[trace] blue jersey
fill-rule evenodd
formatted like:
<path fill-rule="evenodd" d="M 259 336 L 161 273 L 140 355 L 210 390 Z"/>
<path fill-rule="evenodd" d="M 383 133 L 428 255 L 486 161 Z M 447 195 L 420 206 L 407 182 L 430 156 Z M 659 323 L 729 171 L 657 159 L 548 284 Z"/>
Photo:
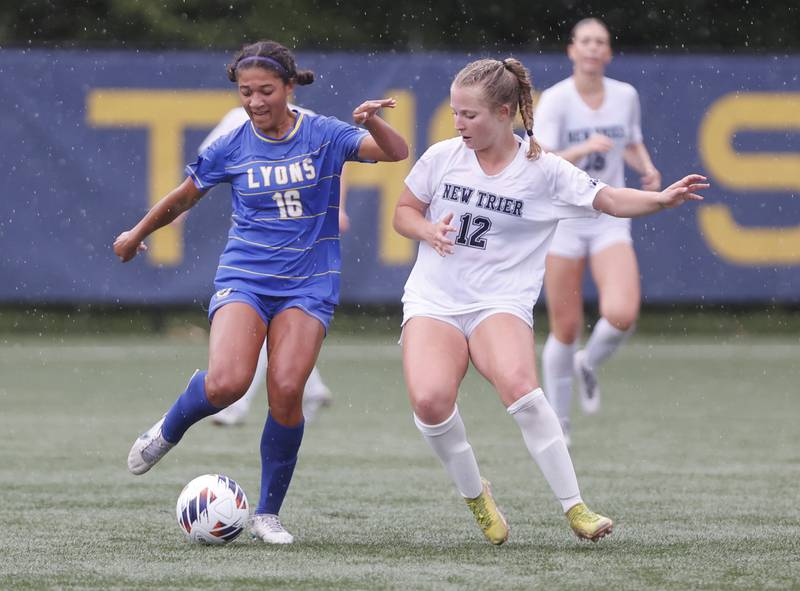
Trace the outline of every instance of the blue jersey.
<path fill-rule="evenodd" d="M 199 189 L 206 190 L 222 182 L 230 182 L 232 189 L 232 223 L 227 244 L 220 258 L 215 280 L 216 290 L 230 288 L 271 296 L 309 295 L 333 303 L 338 303 L 341 265 L 338 217 L 341 171 L 346 160 L 358 160 L 358 149 L 367 132 L 333 118 L 294 112 L 297 116 L 294 128 L 282 139 L 269 138 L 255 128 L 250 121 L 214 142 L 200 154 L 196 163 L 187 166 L 187 171 Z"/>

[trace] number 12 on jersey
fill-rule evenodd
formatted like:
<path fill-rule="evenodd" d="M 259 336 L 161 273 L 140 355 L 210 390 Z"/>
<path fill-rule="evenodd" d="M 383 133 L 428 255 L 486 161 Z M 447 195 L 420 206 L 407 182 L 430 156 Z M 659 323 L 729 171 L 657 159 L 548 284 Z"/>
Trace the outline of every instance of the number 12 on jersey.
<path fill-rule="evenodd" d="M 279 209 L 281 219 L 296 218 L 303 215 L 303 209 L 299 191 L 295 190 L 289 190 L 282 193 L 275 193 L 272 198 L 276 203 Z"/>
<path fill-rule="evenodd" d="M 491 219 L 481 216 L 477 216 L 473 217 L 469 212 L 460 216 L 461 224 L 455 243 L 458 245 L 481 249 L 486 249 L 486 239 L 482 237 L 488 232 L 492 225 Z"/>

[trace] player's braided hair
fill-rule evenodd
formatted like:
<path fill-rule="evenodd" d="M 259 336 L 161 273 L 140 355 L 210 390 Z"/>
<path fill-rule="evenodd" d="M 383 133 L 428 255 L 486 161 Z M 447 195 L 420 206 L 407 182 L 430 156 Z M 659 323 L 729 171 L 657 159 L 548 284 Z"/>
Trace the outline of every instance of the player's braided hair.
<path fill-rule="evenodd" d="M 293 54 L 283 45 L 274 41 L 262 40 L 251 44 L 243 46 L 241 50 L 236 53 L 232 61 L 226 68 L 228 79 L 232 82 L 236 82 L 238 69 L 254 67 L 260 67 L 271 70 L 278 74 L 285 83 L 293 82 L 299 85 L 308 85 L 314 82 L 314 72 L 309 70 L 297 70 Z M 264 60 L 253 59 L 260 57 Z"/>
<path fill-rule="evenodd" d="M 530 141 L 527 158 L 532 160 L 538 158 L 541 153 L 541 148 L 533 136 L 533 107 L 532 94 L 533 90 L 530 76 L 526 67 L 520 62 L 514 58 L 507 58 L 501 61 L 493 59 L 483 59 L 472 62 L 463 68 L 457 75 L 453 84 L 461 87 L 481 86 L 485 97 L 492 108 L 497 108 L 503 105 L 509 105 L 511 110 L 510 116 L 514 117 L 519 109 L 525 129 Z"/>

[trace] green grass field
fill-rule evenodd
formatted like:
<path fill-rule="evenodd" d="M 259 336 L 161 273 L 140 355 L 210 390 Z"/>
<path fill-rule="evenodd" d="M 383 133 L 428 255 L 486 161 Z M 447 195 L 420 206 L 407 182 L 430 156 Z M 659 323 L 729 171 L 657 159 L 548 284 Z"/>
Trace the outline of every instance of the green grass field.
<path fill-rule="evenodd" d="M 490 546 L 414 427 L 403 387 L 396 335 L 355 338 L 333 335 L 324 346 L 319 366 L 336 399 L 307 430 L 300 461 L 281 516 L 297 542 L 289 547 L 269 547 L 244 536 L 224 548 L 187 545 L 175 521 L 174 506 L 181 487 L 199 473 L 222 472 L 236 479 L 256 502 L 259 470 L 257 448 L 265 410 L 254 412 L 244 428 L 223 429 L 201 422 L 151 473 L 133 478 L 125 468 L 131 440 L 166 410 L 196 367 L 205 367 L 206 343 L 168 337 L 95 339 L 0 336 L 0 523 L 0 588 L 5 589 L 618 589 L 800 589 L 800 386 L 800 348 L 796 337 L 734 337 L 703 340 L 649 336 L 636 337 L 601 373 L 605 402 L 601 415 L 576 418 L 572 452 L 585 500 L 618 522 L 613 536 L 595 544 L 576 541 L 524 446 L 517 428 L 486 383 L 471 371 L 464 383 L 459 404 L 480 464 L 512 526 L 510 541 L 502 547 Z"/>

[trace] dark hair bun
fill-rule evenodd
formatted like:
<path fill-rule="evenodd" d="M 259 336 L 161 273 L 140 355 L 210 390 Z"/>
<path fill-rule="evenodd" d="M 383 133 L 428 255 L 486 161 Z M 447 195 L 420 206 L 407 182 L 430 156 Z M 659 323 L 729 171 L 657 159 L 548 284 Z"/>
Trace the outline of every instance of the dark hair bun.
<path fill-rule="evenodd" d="M 313 83 L 315 79 L 314 71 L 309 70 L 298 70 L 296 74 L 296 83 L 299 85 L 309 85 Z"/>

